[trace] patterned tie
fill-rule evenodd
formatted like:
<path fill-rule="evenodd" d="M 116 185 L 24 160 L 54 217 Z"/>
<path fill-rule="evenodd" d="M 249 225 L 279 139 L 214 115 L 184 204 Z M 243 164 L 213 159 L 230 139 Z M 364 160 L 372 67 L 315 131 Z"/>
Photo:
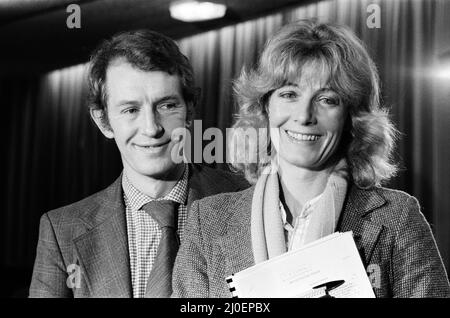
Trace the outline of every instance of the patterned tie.
<path fill-rule="evenodd" d="M 151 216 L 158 224 L 162 232 L 161 239 L 157 251 L 157 255 L 148 279 L 145 296 L 147 298 L 159 298 L 170 297 L 172 293 L 172 270 L 179 246 L 179 239 L 177 234 L 178 212 L 178 203 L 170 200 L 162 200 L 160 201 L 151 201 L 143 206 L 143 210 Z"/>

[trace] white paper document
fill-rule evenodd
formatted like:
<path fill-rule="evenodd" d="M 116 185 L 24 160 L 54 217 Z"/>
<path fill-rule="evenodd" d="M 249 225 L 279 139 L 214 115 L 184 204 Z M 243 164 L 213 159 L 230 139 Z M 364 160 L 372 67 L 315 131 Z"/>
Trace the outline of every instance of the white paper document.
<path fill-rule="evenodd" d="M 326 287 L 313 288 L 325 283 L 341 281 L 341 285 L 329 291 L 330 296 L 338 298 L 374 298 L 375 295 L 354 241 L 352 232 L 337 233 L 337 232 L 306 245 L 298 250 L 291 251 L 279 256 L 246 269 L 227 278 L 227 282 L 234 297 L 247 298 L 276 298 L 283 297 L 294 298 L 298 297 L 307 298 L 323 297 L 326 293 Z"/>

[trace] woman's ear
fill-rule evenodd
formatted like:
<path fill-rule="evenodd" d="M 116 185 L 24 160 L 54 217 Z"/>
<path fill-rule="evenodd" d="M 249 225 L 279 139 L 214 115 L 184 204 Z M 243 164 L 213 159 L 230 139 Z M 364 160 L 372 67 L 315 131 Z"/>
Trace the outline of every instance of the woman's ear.
<path fill-rule="evenodd" d="M 344 131 L 350 133 L 352 129 L 353 125 L 352 124 L 352 117 L 349 110 L 348 112 L 347 110 L 347 114 L 346 119 L 344 125 Z"/>
<path fill-rule="evenodd" d="M 107 116 L 104 110 L 94 109 L 90 109 L 90 113 L 91 117 L 97 126 L 105 137 L 110 139 L 114 138 L 114 134 L 110 126 L 105 123 L 105 119 L 104 116 Z"/>
<path fill-rule="evenodd" d="M 271 96 L 275 90 L 271 90 L 265 94 L 264 95 L 260 100 L 260 105 L 264 113 L 267 113 L 265 114 L 269 115 L 269 103 Z"/>

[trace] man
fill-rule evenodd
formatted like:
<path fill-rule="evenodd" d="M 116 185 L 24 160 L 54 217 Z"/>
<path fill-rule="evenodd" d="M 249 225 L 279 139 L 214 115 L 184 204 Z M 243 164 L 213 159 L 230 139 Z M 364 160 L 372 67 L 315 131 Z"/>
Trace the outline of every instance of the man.
<path fill-rule="evenodd" d="M 183 239 L 183 232 L 188 209 L 193 201 L 216 193 L 238 191 L 249 186 L 245 181 L 229 173 L 197 165 L 177 163 L 172 156 L 183 152 L 183 135 L 179 133 L 180 129 L 189 126 L 194 108 L 199 94 L 194 85 L 192 66 L 172 40 L 155 32 L 145 30 L 119 34 L 101 44 L 92 56 L 89 75 L 90 93 L 90 115 L 106 138 L 114 139 L 121 154 L 123 173 L 111 186 L 100 192 L 71 205 L 47 213 L 42 216 L 36 257 L 30 290 L 30 297 L 169 297 L 171 293 L 171 278 L 173 263 L 179 244 Z"/>

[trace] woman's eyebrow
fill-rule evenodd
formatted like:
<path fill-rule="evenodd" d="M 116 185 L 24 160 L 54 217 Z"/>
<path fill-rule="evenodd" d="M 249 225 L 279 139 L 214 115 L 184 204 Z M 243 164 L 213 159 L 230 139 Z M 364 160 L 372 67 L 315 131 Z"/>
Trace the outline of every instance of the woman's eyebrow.
<path fill-rule="evenodd" d="M 282 87 L 289 86 L 297 87 L 298 89 L 299 85 L 297 84 L 298 83 L 289 82 L 285 83 Z"/>
<path fill-rule="evenodd" d="M 318 90 L 317 92 L 320 93 L 328 93 L 326 92 L 337 94 L 336 91 L 335 91 L 331 88 L 327 86 L 325 87 L 324 87 Z"/>

